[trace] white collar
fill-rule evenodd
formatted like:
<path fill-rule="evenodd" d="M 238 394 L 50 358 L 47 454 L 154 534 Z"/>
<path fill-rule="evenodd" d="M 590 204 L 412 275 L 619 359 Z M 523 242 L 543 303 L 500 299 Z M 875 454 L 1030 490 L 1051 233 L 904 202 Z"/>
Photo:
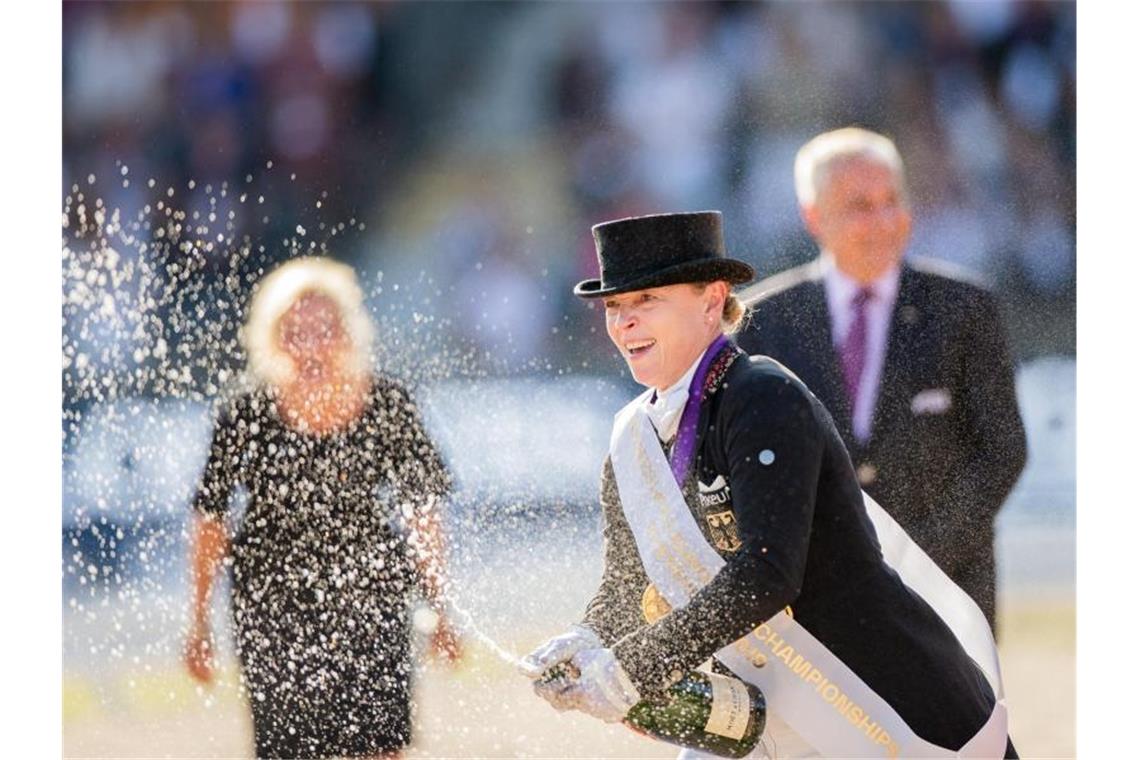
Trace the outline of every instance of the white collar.
<path fill-rule="evenodd" d="M 688 397 L 689 387 L 698 367 L 711 346 L 711 341 L 710 346 L 706 347 L 681 377 L 664 391 L 657 391 L 648 397 L 654 400 L 647 402 L 646 411 L 661 440 L 668 442 L 675 437 Z"/>
<path fill-rule="evenodd" d="M 820 260 L 824 284 L 829 306 L 833 314 L 846 314 L 857 292 L 865 287 L 869 288 L 873 293 L 875 302 L 884 305 L 893 305 L 898 292 L 901 264 L 892 267 L 870 283 L 863 285 L 841 271 L 836 264 L 833 255 L 826 250 L 821 253 Z"/>

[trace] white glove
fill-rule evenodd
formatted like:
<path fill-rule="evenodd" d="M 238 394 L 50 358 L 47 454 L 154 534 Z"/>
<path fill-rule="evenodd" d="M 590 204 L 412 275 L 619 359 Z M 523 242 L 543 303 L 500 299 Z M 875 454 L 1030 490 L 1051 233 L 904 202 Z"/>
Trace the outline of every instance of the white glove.
<path fill-rule="evenodd" d="M 576 674 L 572 667 L 567 667 L 565 671 L 557 676 L 553 677 L 535 680 L 533 686 L 535 694 L 543 698 L 559 712 L 578 708 L 578 698 L 575 692 L 571 691 Z"/>
<path fill-rule="evenodd" d="M 611 650 L 594 648 L 581 651 L 573 656 L 571 663 L 580 673 L 577 679 L 557 690 L 556 696 L 557 702 L 548 698 L 558 709 L 574 708 L 609 723 L 620 722 L 634 705 L 640 701 L 639 693 Z"/>
<path fill-rule="evenodd" d="M 585 626 L 573 625 L 568 632 L 550 639 L 538 647 L 522 660 L 519 666 L 520 673 L 532 679 L 537 679 L 555 665 L 568 661 L 578 652 L 587 649 L 601 648 L 602 643 L 595 632 Z"/>

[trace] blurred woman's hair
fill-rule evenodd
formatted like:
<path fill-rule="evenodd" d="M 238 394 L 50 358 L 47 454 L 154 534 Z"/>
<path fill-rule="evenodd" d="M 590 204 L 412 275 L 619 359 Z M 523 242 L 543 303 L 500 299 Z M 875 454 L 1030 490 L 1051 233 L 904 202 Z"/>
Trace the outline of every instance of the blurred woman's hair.
<path fill-rule="evenodd" d="M 837 164 L 852 159 L 862 159 L 882 165 L 890 169 L 895 177 L 900 195 L 905 203 L 907 194 L 903 161 L 893 141 L 885 136 L 868 130 L 856 127 L 847 127 L 819 134 L 802 146 L 797 153 L 794 165 L 795 190 L 800 207 L 814 204 L 819 193 L 828 181 L 830 172 Z"/>
<path fill-rule="evenodd" d="M 364 296 L 351 266 L 323 257 L 300 257 L 282 264 L 263 278 L 255 285 L 248 313 L 241 337 L 247 353 L 247 369 L 251 380 L 258 384 L 280 386 L 292 380 L 295 370 L 292 360 L 280 347 L 279 324 L 284 314 L 303 296 L 314 294 L 326 297 L 337 306 L 343 327 L 350 341 L 348 370 L 367 372 L 371 369 L 371 353 L 375 330 L 364 304 Z"/>

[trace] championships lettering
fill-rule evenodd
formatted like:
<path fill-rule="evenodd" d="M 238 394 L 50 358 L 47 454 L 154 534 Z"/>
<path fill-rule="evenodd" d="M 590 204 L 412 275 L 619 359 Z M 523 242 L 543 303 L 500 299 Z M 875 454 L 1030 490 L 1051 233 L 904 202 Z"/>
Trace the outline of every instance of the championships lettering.
<path fill-rule="evenodd" d="M 853 725 L 864 733 L 870 741 L 885 747 L 889 757 L 898 757 L 899 748 L 887 731 L 872 719 L 869 713 L 852 700 L 837 686 L 828 680 L 822 672 L 800 654 L 766 623 L 762 623 L 750 634 L 734 643 L 734 647 L 751 659 L 757 651 L 753 638 L 768 649 L 772 656 L 786 664 L 790 671 L 816 690 L 822 699 Z"/>

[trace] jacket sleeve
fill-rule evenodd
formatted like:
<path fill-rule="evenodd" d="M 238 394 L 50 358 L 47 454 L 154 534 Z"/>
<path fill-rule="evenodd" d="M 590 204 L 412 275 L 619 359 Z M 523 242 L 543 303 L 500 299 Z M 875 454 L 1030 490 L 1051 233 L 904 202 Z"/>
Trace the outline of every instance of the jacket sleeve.
<path fill-rule="evenodd" d="M 1022 472 L 1027 459 L 1026 436 L 1017 402 L 1013 364 L 1007 346 L 996 303 L 988 293 L 979 289 L 977 301 L 968 306 L 969 319 L 963 340 L 969 348 L 965 351 L 957 398 L 961 406 L 961 446 L 969 455 L 966 465 L 958 470 L 959 475 L 945 492 L 942 508 L 934 510 L 934 514 L 954 517 L 938 527 L 946 545 L 960 547 L 975 542 L 961 540 L 963 534 L 975 531 L 980 521 L 992 522 Z"/>
<path fill-rule="evenodd" d="M 799 594 L 805 570 L 824 445 L 823 428 L 803 387 L 784 377 L 757 373 L 722 391 L 726 396 L 717 415 L 715 434 L 723 447 L 741 546 L 712 580 L 692 597 L 689 604 L 626 636 L 614 648 L 615 654 L 643 696 L 661 691 L 726 645 L 739 638 L 793 602 Z"/>
<path fill-rule="evenodd" d="M 634 538 L 623 513 L 611 462 L 607 457 L 602 474 L 600 499 L 603 509 L 604 570 L 600 587 L 588 604 L 582 623 L 596 632 L 605 645 L 609 646 L 644 622 L 641 613 L 640 600 L 649 581 L 643 569 Z"/>

